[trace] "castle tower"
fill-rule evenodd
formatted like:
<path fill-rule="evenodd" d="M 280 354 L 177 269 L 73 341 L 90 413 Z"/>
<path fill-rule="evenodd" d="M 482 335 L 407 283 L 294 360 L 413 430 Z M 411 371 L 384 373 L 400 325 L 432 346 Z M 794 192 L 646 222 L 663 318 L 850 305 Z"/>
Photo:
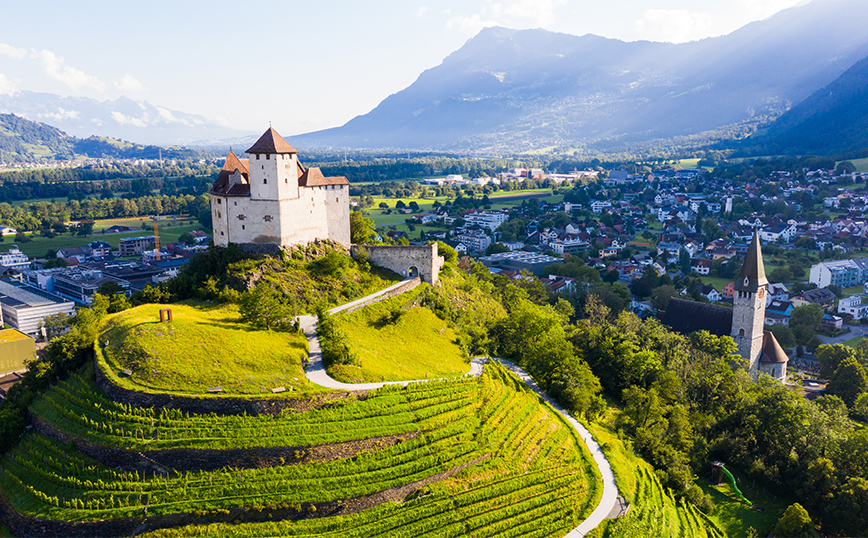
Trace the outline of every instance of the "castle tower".
<path fill-rule="evenodd" d="M 296 149 L 292 146 L 272 128 L 269 128 L 252 147 L 247 150 L 249 157 L 250 181 L 250 200 L 259 200 L 278 201 L 299 198 L 299 168 Z"/>
<path fill-rule="evenodd" d="M 763 331 L 765 315 L 766 297 L 768 282 L 765 273 L 758 232 L 756 230 L 734 287 L 735 291 L 731 335 L 738 347 L 739 354 L 746 359 L 748 371 L 755 376 L 759 370 L 759 363 L 763 353 L 764 335 Z"/>

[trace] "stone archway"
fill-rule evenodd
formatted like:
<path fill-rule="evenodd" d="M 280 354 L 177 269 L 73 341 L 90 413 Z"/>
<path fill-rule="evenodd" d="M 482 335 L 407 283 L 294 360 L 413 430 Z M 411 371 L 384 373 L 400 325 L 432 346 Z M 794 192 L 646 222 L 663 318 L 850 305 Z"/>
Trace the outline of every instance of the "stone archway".
<path fill-rule="evenodd" d="M 419 276 L 419 271 L 417 267 L 415 266 L 411 266 L 408 270 L 408 277 L 410 278 L 414 278 Z"/>

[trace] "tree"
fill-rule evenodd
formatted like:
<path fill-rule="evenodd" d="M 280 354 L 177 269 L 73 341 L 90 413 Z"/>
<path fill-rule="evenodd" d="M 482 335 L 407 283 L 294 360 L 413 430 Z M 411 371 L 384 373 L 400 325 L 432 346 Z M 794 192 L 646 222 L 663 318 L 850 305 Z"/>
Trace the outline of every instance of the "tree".
<path fill-rule="evenodd" d="M 179 236 L 178 241 L 179 242 L 189 245 L 191 245 L 195 244 L 195 240 L 191 233 L 187 232 L 185 232 Z"/>
<path fill-rule="evenodd" d="M 124 292 L 124 288 L 116 282 L 112 281 L 107 281 L 100 285 L 97 290 L 97 293 L 107 296 Z"/>
<path fill-rule="evenodd" d="M 361 211 L 353 211 L 350 215 L 350 220 L 351 242 L 355 244 L 366 244 L 373 239 L 376 235 L 374 228 L 374 221 L 371 219 L 365 218 Z"/>
<path fill-rule="evenodd" d="M 388 203 L 384 202 L 380 202 L 378 205 L 379 208 L 384 210 L 389 209 L 389 207 Z"/>
<path fill-rule="evenodd" d="M 509 248 L 501 243 L 493 243 L 487 247 L 485 251 L 484 255 L 488 256 L 493 254 L 500 253 L 509 252 L 510 250 Z"/>
<path fill-rule="evenodd" d="M 242 294 L 239 306 L 239 312 L 243 320 L 255 326 L 263 327 L 267 330 L 284 328 L 290 325 L 291 319 L 295 314 L 294 308 L 287 301 L 285 295 L 279 292 L 264 282 L 260 282 L 252 289 Z"/>
<path fill-rule="evenodd" d="M 790 327 L 780 324 L 776 324 L 767 328 L 775 337 L 779 344 L 784 348 L 791 348 L 796 346 L 796 339 Z"/>
<path fill-rule="evenodd" d="M 675 297 L 678 293 L 674 286 L 668 285 L 664 285 L 653 290 L 651 302 L 653 307 L 659 310 L 666 310 L 672 297 Z"/>
<path fill-rule="evenodd" d="M 775 282 L 792 282 L 794 278 L 793 272 L 789 269 L 785 267 L 776 267 L 769 275 L 770 279 Z"/>
<path fill-rule="evenodd" d="M 779 520 L 775 528 L 775 536 L 782 538 L 808 538 L 816 536 L 814 526 L 808 513 L 800 504 L 794 503 L 788 507 Z"/>
<path fill-rule="evenodd" d="M 838 396 L 849 406 L 854 405 L 858 398 L 868 390 L 868 381 L 866 381 L 866 374 L 864 369 L 857 361 L 855 357 L 848 357 L 841 362 L 835 371 L 826 388 L 827 393 Z"/>

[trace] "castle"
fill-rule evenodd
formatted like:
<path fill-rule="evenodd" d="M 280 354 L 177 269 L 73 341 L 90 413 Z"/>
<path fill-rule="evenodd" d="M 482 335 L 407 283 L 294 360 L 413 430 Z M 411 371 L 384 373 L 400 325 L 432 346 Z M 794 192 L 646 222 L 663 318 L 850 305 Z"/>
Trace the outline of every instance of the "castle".
<path fill-rule="evenodd" d="M 249 159 L 240 159 L 230 150 L 222 169 L 210 192 L 214 245 L 224 247 L 231 243 L 243 246 L 252 244 L 286 246 L 310 243 L 318 239 L 330 239 L 349 247 L 351 241 L 349 217 L 349 181 L 344 177 L 325 177 L 318 167 L 305 168 L 298 159 L 297 150 L 270 127 L 247 152 Z"/>
<path fill-rule="evenodd" d="M 738 347 L 738 353 L 745 359 L 747 368 L 753 377 L 763 372 L 781 381 L 786 379 L 788 357 L 772 333 L 764 330 L 764 325 L 768 284 L 763 263 L 759 235 L 755 232 L 734 288 L 735 294 L 732 309 L 698 302 L 672 299 L 664 314 L 663 322 L 685 335 L 703 329 L 719 336 L 730 335 Z"/>

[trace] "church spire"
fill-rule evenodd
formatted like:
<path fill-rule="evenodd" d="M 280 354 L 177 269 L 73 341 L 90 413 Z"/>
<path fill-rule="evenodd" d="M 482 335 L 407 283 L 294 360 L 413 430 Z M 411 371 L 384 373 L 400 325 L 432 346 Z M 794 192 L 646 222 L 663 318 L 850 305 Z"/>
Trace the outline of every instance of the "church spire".
<path fill-rule="evenodd" d="M 755 230 L 754 235 L 746 256 L 738 278 L 735 283 L 734 289 L 738 291 L 754 293 L 761 287 L 768 284 L 764 268 L 758 230 Z"/>

